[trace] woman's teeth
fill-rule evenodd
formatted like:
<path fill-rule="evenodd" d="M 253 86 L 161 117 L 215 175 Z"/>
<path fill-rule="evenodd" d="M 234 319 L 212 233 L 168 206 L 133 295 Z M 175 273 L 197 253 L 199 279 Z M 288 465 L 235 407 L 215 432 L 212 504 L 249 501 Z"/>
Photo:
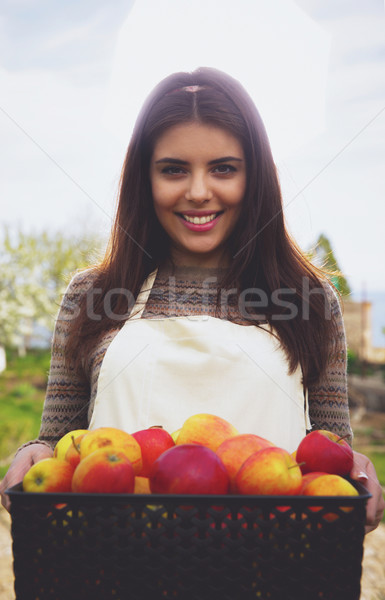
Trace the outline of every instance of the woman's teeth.
<path fill-rule="evenodd" d="M 193 224 L 205 224 L 213 220 L 217 217 L 218 213 L 213 213 L 212 215 L 208 215 L 200 217 L 194 216 L 196 217 L 192 217 L 182 214 L 183 218 L 187 221 Z"/>

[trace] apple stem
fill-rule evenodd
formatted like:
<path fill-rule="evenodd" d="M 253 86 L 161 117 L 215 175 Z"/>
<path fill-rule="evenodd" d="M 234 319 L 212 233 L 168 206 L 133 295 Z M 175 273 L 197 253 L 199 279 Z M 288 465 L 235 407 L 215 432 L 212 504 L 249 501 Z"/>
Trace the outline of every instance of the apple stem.
<path fill-rule="evenodd" d="M 304 460 L 303 462 L 297 463 L 292 465 L 287 468 L 290 469 L 297 467 L 301 467 L 301 466 L 306 464 L 306 463 Z"/>
<path fill-rule="evenodd" d="M 79 454 L 80 454 L 80 450 L 78 446 L 75 442 L 75 437 L 72 435 L 71 437 L 72 443 L 78 453 Z"/>
<path fill-rule="evenodd" d="M 339 441 L 347 439 L 350 435 L 349 433 L 347 434 L 346 434 L 343 436 L 339 437 L 336 441 L 338 443 Z"/>

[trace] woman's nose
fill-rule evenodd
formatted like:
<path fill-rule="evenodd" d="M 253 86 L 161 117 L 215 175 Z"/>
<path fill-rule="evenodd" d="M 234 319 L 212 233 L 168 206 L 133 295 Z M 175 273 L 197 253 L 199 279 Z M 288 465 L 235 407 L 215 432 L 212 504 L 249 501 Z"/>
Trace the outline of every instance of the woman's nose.
<path fill-rule="evenodd" d="M 209 186 L 205 176 L 201 174 L 198 174 L 191 176 L 185 196 L 187 200 L 198 203 L 202 203 L 207 201 L 212 198 L 212 193 Z"/>

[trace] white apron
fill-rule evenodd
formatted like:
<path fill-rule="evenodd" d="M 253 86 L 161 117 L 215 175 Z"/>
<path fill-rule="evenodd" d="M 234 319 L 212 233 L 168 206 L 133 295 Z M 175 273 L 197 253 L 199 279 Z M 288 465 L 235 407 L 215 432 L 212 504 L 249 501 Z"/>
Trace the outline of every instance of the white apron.
<path fill-rule="evenodd" d="M 171 433 L 180 428 L 189 416 L 200 413 L 210 413 L 228 420 L 242 433 L 254 433 L 291 452 L 295 449 L 310 427 L 308 413 L 307 398 L 301 382 L 301 368 L 289 376 L 287 359 L 276 338 L 269 331 L 269 327 L 244 326 L 207 315 L 149 319 L 141 318 L 156 276 L 156 271 L 145 280 L 130 317 L 108 347 L 100 371 L 95 402 L 89 425 L 90 429 L 102 426 L 118 427 L 131 433 L 155 425 L 161 425 Z"/>

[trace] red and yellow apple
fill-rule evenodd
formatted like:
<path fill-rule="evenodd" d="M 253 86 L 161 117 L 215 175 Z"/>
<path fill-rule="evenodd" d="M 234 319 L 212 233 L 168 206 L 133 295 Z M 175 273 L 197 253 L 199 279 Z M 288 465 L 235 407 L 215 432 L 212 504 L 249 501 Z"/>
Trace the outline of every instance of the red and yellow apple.
<path fill-rule="evenodd" d="M 111 427 L 99 427 L 86 433 L 80 443 L 80 454 L 81 462 L 90 454 L 98 449 L 113 448 L 118 449 L 126 454 L 132 465 L 136 474 L 140 473 L 142 466 L 142 457 L 140 445 L 134 437 L 123 430 Z"/>
<path fill-rule="evenodd" d="M 139 474 L 144 477 L 148 477 L 150 473 L 152 465 L 157 458 L 165 451 L 176 445 L 171 435 L 164 429 L 160 427 L 151 427 L 146 429 L 135 432 L 132 435 L 139 444 L 141 449 L 142 461 L 142 468 Z"/>
<path fill-rule="evenodd" d="M 226 440 L 217 448 L 216 453 L 221 459 L 227 470 L 230 480 L 230 492 L 236 492 L 235 478 L 242 465 L 250 455 L 266 447 L 274 447 L 273 443 L 266 439 L 254 434 L 240 434 Z"/>
<path fill-rule="evenodd" d="M 181 444 L 167 450 L 154 462 L 150 476 L 150 488 L 152 493 L 177 494 L 226 494 L 229 490 L 229 478 L 226 468 L 215 452 L 209 448 L 198 444 Z"/>
<path fill-rule="evenodd" d="M 52 457 L 43 459 L 31 466 L 24 476 L 23 481 L 23 490 L 26 492 L 42 492 L 46 493 L 53 492 L 71 492 L 71 485 L 74 469 L 68 462 L 62 459 Z"/>
<path fill-rule="evenodd" d="M 210 414 L 203 413 L 191 416 L 185 421 L 181 428 L 176 441 L 176 445 L 193 444 L 202 445 L 215 451 L 225 440 L 240 434 L 232 424 L 218 416 Z"/>
<path fill-rule="evenodd" d="M 82 434 L 88 433 L 88 429 L 77 429 L 68 432 L 63 436 L 59 440 L 54 448 L 53 457 L 63 459 L 64 461 L 66 453 L 68 449 L 72 444 L 72 438 L 80 436 Z"/>
<path fill-rule="evenodd" d="M 304 479 L 307 478 L 300 493 L 305 496 L 358 496 L 359 494 L 355 487 L 343 477 L 339 475 L 326 473 L 319 473 L 318 476 L 314 473 L 310 473 L 304 476 Z M 323 518 L 327 521 L 332 522 L 338 519 L 338 514 L 330 512 L 323 515 Z M 351 511 L 352 507 L 339 506 L 340 510 L 347 512 Z M 315 506 L 309 506 L 310 510 L 315 511 L 319 511 L 323 507 Z"/>
<path fill-rule="evenodd" d="M 72 437 L 72 443 L 67 450 L 65 454 L 65 460 L 73 466 L 74 470 L 80 461 L 80 443 L 85 434 L 84 433 L 79 435 L 76 438 Z"/>
<path fill-rule="evenodd" d="M 355 496 L 359 495 L 357 489 L 348 481 L 343 477 L 335 474 L 321 473 L 311 473 L 303 476 L 304 482 L 301 492 L 303 495 L 310 496 Z"/>
<path fill-rule="evenodd" d="M 134 491 L 135 479 L 135 474 L 133 466 L 124 451 L 111 447 L 97 449 L 81 459 L 73 474 L 72 481 L 72 491 L 78 493 L 131 493 Z"/>
<path fill-rule="evenodd" d="M 346 440 L 334 433 L 326 430 L 314 430 L 304 437 L 297 448 L 296 459 L 298 463 L 302 463 L 301 468 L 303 474 L 315 471 L 320 471 L 331 474 L 343 475 L 347 475 L 351 472 L 353 465 L 353 450 Z"/>
<path fill-rule="evenodd" d="M 302 483 L 302 475 L 301 470 L 292 457 L 286 450 L 276 447 L 267 447 L 251 455 L 243 464 L 236 476 L 235 485 L 238 493 L 243 494 L 270 495 L 293 495 L 298 494 Z"/>
<path fill-rule="evenodd" d="M 140 476 L 135 476 L 134 489 L 134 493 L 137 494 L 150 494 L 151 492 L 150 488 L 149 479 L 148 477 Z"/>

